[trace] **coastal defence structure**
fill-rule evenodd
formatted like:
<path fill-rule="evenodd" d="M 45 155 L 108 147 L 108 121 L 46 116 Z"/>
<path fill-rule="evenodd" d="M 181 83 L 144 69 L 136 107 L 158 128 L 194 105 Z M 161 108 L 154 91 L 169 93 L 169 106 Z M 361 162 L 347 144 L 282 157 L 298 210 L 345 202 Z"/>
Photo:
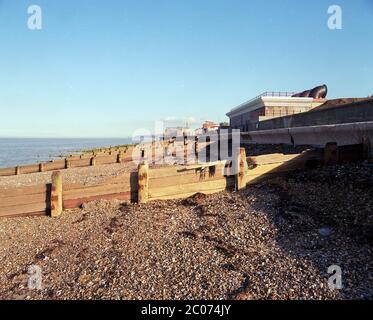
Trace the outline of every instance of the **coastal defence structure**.
<path fill-rule="evenodd" d="M 25 187 L 0 189 L 0 217 L 47 215 L 58 217 L 66 209 L 78 208 L 84 203 L 96 200 L 118 200 L 145 203 L 149 201 L 185 198 L 200 192 L 208 194 L 228 190 L 240 189 L 244 187 L 246 155 L 244 149 L 240 149 L 235 160 L 231 160 L 237 164 L 233 167 L 240 169 L 233 172 L 231 163 L 224 161 L 211 162 L 194 165 L 175 165 L 163 167 L 150 167 L 147 159 L 143 160 L 135 171 L 125 173 L 95 185 L 65 184 L 62 179 L 61 172 L 57 170 L 51 173 L 52 179 L 52 184 L 43 184 Z"/>
<path fill-rule="evenodd" d="M 343 146 L 362 145 L 368 154 L 372 155 L 373 145 L 373 99 L 369 98 L 365 98 L 355 102 L 338 105 L 326 104 L 309 112 L 267 120 L 259 123 L 257 130 L 242 133 L 242 144 L 283 144 L 296 146 L 297 145 L 309 145 L 315 147 L 323 148 L 329 143 L 334 143 L 339 147 Z"/>
<path fill-rule="evenodd" d="M 63 159 L 40 163 L 6 168 L 0 168 L 0 177 L 43 172 L 53 171 L 72 168 L 85 167 L 110 164 L 132 162 L 132 153 L 135 146 L 126 146 L 124 147 L 116 147 L 100 150 L 95 150 L 90 152 L 86 152 L 80 155 L 71 155 Z"/>
<path fill-rule="evenodd" d="M 85 203 L 96 200 L 117 200 L 143 203 L 159 200 L 184 199 L 199 193 L 210 194 L 225 191 L 240 190 L 251 184 L 257 183 L 274 176 L 296 170 L 349 161 L 356 161 L 364 158 L 364 151 L 359 144 L 352 149 L 339 148 L 334 144 L 330 143 L 323 149 L 312 149 L 296 154 L 270 154 L 246 157 L 245 148 L 240 148 L 233 160 L 227 160 L 189 165 L 175 165 L 163 167 L 150 167 L 148 160 L 141 161 L 137 170 L 114 177 L 96 185 L 64 184 L 60 171 L 52 171 L 52 184 L 43 184 L 26 187 L 0 189 L 0 217 L 47 215 L 54 217 L 60 216 L 64 210 L 78 208 Z"/>
<path fill-rule="evenodd" d="M 321 106 L 306 113 L 285 116 L 280 118 L 270 119 L 260 122 L 257 129 L 260 130 L 268 130 L 299 127 L 323 125 L 331 125 L 362 122 L 373 121 L 373 98 L 371 99 L 365 99 L 361 101 L 332 106 Z"/>

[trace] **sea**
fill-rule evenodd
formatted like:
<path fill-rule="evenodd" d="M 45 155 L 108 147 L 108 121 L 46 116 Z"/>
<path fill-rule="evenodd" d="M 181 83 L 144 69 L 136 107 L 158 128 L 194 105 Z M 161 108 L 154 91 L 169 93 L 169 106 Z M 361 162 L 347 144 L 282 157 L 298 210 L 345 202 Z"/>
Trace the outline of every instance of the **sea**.
<path fill-rule="evenodd" d="M 123 145 L 132 143 L 132 138 L 100 138 L 96 139 L 92 138 L 70 138 L 66 139 L 58 138 L 0 138 L 0 168 L 13 167 L 19 165 L 23 165 L 32 164 L 40 162 L 44 162 L 70 155 L 71 154 L 78 154 L 84 150 L 96 148 Z"/>

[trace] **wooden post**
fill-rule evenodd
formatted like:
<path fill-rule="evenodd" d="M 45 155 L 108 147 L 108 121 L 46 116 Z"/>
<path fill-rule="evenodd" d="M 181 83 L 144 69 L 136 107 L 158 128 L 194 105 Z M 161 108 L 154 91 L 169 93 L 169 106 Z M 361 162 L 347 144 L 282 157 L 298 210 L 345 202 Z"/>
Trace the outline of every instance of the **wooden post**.
<path fill-rule="evenodd" d="M 329 143 L 327 143 L 324 150 L 324 165 L 333 165 L 338 163 L 339 161 L 339 152 L 337 143 L 331 142 Z"/>
<path fill-rule="evenodd" d="M 163 160 L 162 158 L 163 162 L 166 157 L 167 155 L 167 150 L 165 141 L 165 137 L 163 135 L 162 140 L 162 145 L 163 155 Z"/>
<path fill-rule="evenodd" d="M 245 175 L 246 167 L 246 152 L 245 148 L 240 148 L 237 156 L 237 160 L 236 160 L 238 164 L 238 171 L 236 175 L 236 190 L 240 190 L 246 187 L 246 179 Z"/>
<path fill-rule="evenodd" d="M 58 172 L 53 172 L 52 177 L 51 198 L 50 197 L 51 216 L 53 217 L 57 217 L 61 214 L 63 209 L 62 196 L 62 175 L 60 171 L 56 171 Z"/>
<path fill-rule="evenodd" d="M 152 150 L 151 155 L 152 153 L 151 158 L 151 160 L 154 165 L 156 160 L 155 157 L 156 159 L 156 149 L 155 151 L 156 145 L 155 141 L 155 137 L 153 134 L 152 138 L 152 142 L 151 144 L 152 148 L 151 148 Z"/>
<path fill-rule="evenodd" d="M 39 172 L 44 172 L 44 165 L 45 164 L 41 163 L 39 165 Z"/>
<path fill-rule="evenodd" d="M 211 138 L 212 137 L 208 136 L 206 138 L 206 162 L 210 162 L 211 160 Z"/>
<path fill-rule="evenodd" d="M 184 150 L 184 163 L 185 165 L 188 164 L 188 145 L 184 144 L 183 146 Z"/>
<path fill-rule="evenodd" d="M 16 175 L 20 175 L 21 173 L 21 169 L 18 165 L 16 168 Z"/>
<path fill-rule="evenodd" d="M 71 167 L 71 162 L 67 159 L 65 159 L 65 168 L 67 169 Z"/>
<path fill-rule="evenodd" d="M 148 199 L 148 195 L 149 175 L 149 166 L 147 161 L 144 161 L 139 165 L 138 170 L 138 203 L 147 203 Z"/>
<path fill-rule="evenodd" d="M 95 157 L 91 157 L 90 161 L 90 165 L 93 166 L 97 165 L 96 164 L 96 158 Z"/>
<path fill-rule="evenodd" d="M 121 154 L 120 151 L 117 155 L 117 163 L 121 163 Z"/>
<path fill-rule="evenodd" d="M 194 149 L 195 154 L 196 162 L 198 162 L 198 138 L 196 135 L 195 140 L 195 144 L 194 148 L 195 150 Z"/>

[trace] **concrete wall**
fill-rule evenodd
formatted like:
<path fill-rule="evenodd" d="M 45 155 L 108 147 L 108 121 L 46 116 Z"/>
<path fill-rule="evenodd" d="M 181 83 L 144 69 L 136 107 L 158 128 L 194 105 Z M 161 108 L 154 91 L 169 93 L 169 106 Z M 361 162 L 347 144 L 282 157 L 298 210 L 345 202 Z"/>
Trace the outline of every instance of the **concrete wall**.
<path fill-rule="evenodd" d="M 230 127 L 235 129 L 239 129 L 242 131 L 249 131 L 254 130 L 256 129 L 255 124 L 256 122 L 257 124 L 258 119 L 254 122 L 253 122 L 250 111 L 246 113 L 231 117 L 230 120 Z"/>
<path fill-rule="evenodd" d="M 267 130 L 285 128 L 298 127 L 322 125 L 337 124 L 359 122 L 373 121 L 373 101 L 363 101 L 358 103 L 347 104 L 343 106 L 328 109 L 312 111 L 289 116 L 262 121 L 258 125 L 258 130 Z"/>

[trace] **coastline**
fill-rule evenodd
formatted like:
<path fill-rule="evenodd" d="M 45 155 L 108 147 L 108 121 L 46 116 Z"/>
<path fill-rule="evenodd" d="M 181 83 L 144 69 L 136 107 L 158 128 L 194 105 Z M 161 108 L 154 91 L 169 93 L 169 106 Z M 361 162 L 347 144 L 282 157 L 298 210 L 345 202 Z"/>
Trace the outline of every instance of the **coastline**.
<path fill-rule="evenodd" d="M 132 143 L 132 138 L 111 138 L 113 139 L 99 138 L 70 138 L 66 139 L 60 138 L 0 138 L 0 168 L 13 167 L 19 165 L 28 165 L 36 163 L 45 162 L 66 157 L 72 154 L 79 154 L 95 149 L 106 149 L 112 146 L 128 145 Z"/>

